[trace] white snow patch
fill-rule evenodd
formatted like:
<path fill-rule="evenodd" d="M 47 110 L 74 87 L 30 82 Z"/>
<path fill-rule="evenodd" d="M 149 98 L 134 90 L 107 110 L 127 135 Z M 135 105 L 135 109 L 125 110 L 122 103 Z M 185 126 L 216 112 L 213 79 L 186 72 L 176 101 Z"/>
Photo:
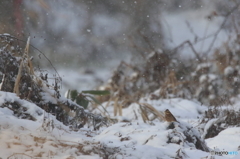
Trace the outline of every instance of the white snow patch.
<path fill-rule="evenodd" d="M 206 140 L 207 145 L 212 149 L 217 148 L 221 150 L 228 151 L 238 151 L 238 147 L 240 146 L 239 140 L 240 142 L 240 128 L 238 127 L 234 127 L 232 128 L 228 128 L 220 132 L 216 137 L 207 139 Z"/>
<path fill-rule="evenodd" d="M 201 83 L 208 82 L 209 83 L 217 79 L 218 77 L 216 75 L 212 74 L 203 74 L 205 75 L 201 75 L 199 79 L 200 84 Z"/>
<path fill-rule="evenodd" d="M 233 74 L 234 70 L 231 66 L 229 66 L 225 68 L 224 71 L 224 75 L 227 76 L 231 74 Z"/>

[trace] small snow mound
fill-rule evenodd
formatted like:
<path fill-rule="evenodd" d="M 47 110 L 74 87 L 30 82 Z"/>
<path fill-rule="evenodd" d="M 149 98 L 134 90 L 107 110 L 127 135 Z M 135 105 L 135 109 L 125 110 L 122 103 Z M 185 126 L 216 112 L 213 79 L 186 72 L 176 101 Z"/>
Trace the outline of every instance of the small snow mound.
<path fill-rule="evenodd" d="M 234 127 L 232 128 L 228 128 L 222 131 L 216 136 L 214 138 L 210 138 L 206 140 L 208 146 L 213 149 L 214 148 L 218 148 L 225 151 L 239 151 L 239 142 L 235 142 L 238 141 L 240 141 L 240 128 L 238 127 Z M 239 156 L 238 157 L 239 159 Z"/>
<path fill-rule="evenodd" d="M 199 82 L 202 83 L 206 82 L 207 81 L 209 83 L 217 79 L 217 76 L 213 74 L 206 74 L 208 75 L 205 74 L 203 75 L 201 75 L 199 79 Z"/>
<path fill-rule="evenodd" d="M 118 123 L 111 126 L 102 131 L 100 134 L 94 137 L 94 140 L 99 142 L 104 145 L 108 145 L 108 148 L 114 149 L 118 148 L 114 155 L 122 155 L 123 158 L 127 158 L 131 156 L 138 158 L 155 158 L 159 157 L 159 155 L 163 158 L 175 158 L 177 150 L 182 150 L 187 148 L 191 148 L 196 151 L 205 152 L 209 152 L 209 148 L 205 144 L 204 140 L 201 139 L 200 134 L 195 128 L 183 122 L 179 123 L 175 122 L 175 123 L 159 122 L 155 122 L 151 125 L 141 122 L 136 121 L 129 123 Z M 176 155 L 181 155 L 180 153 Z M 171 149 L 171 151 L 168 150 Z"/>
<path fill-rule="evenodd" d="M 11 110 L 15 116 L 21 119 L 26 119 L 35 120 L 41 120 L 43 115 L 43 110 L 34 104 L 29 102 L 25 100 L 23 100 L 16 96 L 16 94 L 7 92 L 0 91 L 0 105 L 2 108 L 0 109 L 8 110 L 6 109 L 10 110 L 8 112 Z"/>
<path fill-rule="evenodd" d="M 204 140 L 202 140 L 199 132 L 192 126 L 186 123 L 182 122 L 181 123 L 173 122 L 175 123 L 171 123 L 168 128 L 174 127 L 170 132 L 168 135 L 168 139 L 167 143 L 173 143 L 181 145 L 183 145 L 183 147 L 189 147 L 198 149 L 204 151 L 209 152 L 209 149 L 206 144 Z"/>
<path fill-rule="evenodd" d="M 196 69 L 196 71 L 198 71 L 205 68 L 208 68 L 212 65 L 209 63 L 201 63 L 203 64 L 199 64 Z"/>
<path fill-rule="evenodd" d="M 233 74 L 234 70 L 231 66 L 229 66 L 225 68 L 224 71 L 224 75 L 227 76 Z"/>

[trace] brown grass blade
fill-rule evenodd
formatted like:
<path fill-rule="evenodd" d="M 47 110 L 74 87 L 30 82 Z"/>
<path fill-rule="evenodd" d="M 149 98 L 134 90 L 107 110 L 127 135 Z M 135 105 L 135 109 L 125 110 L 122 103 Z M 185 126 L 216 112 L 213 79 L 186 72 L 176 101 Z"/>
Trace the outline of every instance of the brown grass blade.
<path fill-rule="evenodd" d="M 144 106 L 148 108 L 152 113 L 162 120 L 166 121 L 165 120 L 165 119 L 164 115 L 157 110 L 151 105 L 147 103 L 139 103 L 139 104 Z"/>
<path fill-rule="evenodd" d="M 118 115 L 117 114 L 118 108 L 118 98 L 115 98 L 114 105 L 114 116 Z"/>

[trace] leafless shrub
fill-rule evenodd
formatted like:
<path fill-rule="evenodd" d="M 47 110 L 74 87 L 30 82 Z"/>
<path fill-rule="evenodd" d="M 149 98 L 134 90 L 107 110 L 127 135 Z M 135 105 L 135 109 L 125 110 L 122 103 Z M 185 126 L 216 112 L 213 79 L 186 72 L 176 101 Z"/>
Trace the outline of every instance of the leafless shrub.
<path fill-rule="evenodd" d="M 172 130 L 168 135 L 168 139 L 167 143 L 173 143 L 178 144 L 184 146 L 188 145 L 189 147 L 193 147 L 200 150 L 204 151 L 209 152 L 209 149 L 206 144 L 204 140 L 202 139 L 201 138 L 200 133 L 194 128 L 188 125 L 180 124 L 182 123 L 178 123 L 174 122 L 176 123 L 171 123 L 172 126 L 170 126 Z"/>
<path fill-rule="evenodd" d="M 223 130 L 229 127 L 238 126 L 240 125 L 239 121 L 240 119 L 240 112 L 239 110 L 235 110 L 232 108 L 227 109 L 223 109 L 220 107 L 213 107 L 215 108 L 210 108 L 206 111 L 205 112 L 204 116 L 201 122 L 203 126 L 204 131 L 203 136 L 205 138 L 211 138 L 216 136 Z M 207 128 L 206 126 L 207 124 Z"/>
<path fill-rule="evenodd" d="M 109 82 L 105 87 L 113 92 L 117 92 L 109 100 L 113 100 L 117 98 L 119 102 L 124 101 L 123 109 L 132 102 L 136 102 L 142 97 L 159 89 L 158 93 L 151 94 L 153 99 L 180 97 L 190 99 L 195 98 L 205 105 L 213 105 L 217 106 L 225 104 L 232 104 L 230 99 L 237 96 L 239 93 L 239 71 L 240 66 L 239 41 L 240 41 L 238 36 L 230 38 L 235 40 L 226 41 L 220 48 L 215 50 L 213 56 L 207 58 L 201 57 L 199 52 L 194 48 L 194 44 L 211 37 L 213 37 L 212 42 L 207 52 L 210 52 L 220 31 L 224 29 L 227 24 L 232 23 L 234 27 L 230 28 L 237 36 L 239 33 L 239 24 L 234 19 L 235 15 L 238 10 L 239 4 L 236 5 L 223 15 L 225 17 L 219 28 L 214 34 L 207 36 L 203 39 L 196 37 L 194 42 L 188 41 L 190 40 L 184 42 L 172 50 L 160 50 L 156 49 L 156 46 L 153 46 L 151 40 L 142 35 L 145 42 L 149 47 L 145 50 L 133 42 L 133 47 L 139 50 L 142 60 L 134 63 L 133 59 L 131 63 L 122 62 L 113 74 Z M 176 59 L 176 55 L 185 45 L 189 45 L 197 60 L 182 60 Z M 228 21 L 233 17 L 233 23 Z M 150 47 L 151 51 L 147 51 Z M 216 17 L 219 14 L 215 13 Z M 138 57 L 134 57 L 135 58 L 139 59 Z"/>
<path fill-rule="evenodd" d="M 35 71 L 32 64 L 31 59 L 28 55 L 30 44 L 29 40 L 24 53 L 21 48 L 20 50 L 18 45 L 15 44 L 17 39 L 9 35 L 0 35 L 1 44 L 0 55 L 0 74 L 1 86 L 0 90 L 7 92 L 13 92 L 17 94 L 21 99 L 24 99 L 36 104 L 38 106 L 45 110 L 45 111 L 55 115 L 57 119 L 67 125 L 71 124 L 74 128 L 79 128 L 79 120 L 87 120 L 94 128 L 94 129 L 98 129 L 102 124 L 107 125 L 107 120 L 101 116 L 85 112 L 83 108 L 75 103 L 65 98 L 61 97 L 59 90 L 61 85 L 61 76 L 55 76 L 54 78 L 54 82 L 52 85 L 48 83 L 48 76 L 41 71 L 39 76 Z M 2 106 L 8 107 L 8 104 L 15 104 L 14 111 L 17 116 L 22 116 L 25 114 L 24 118 L 31 119 L 35 119 L 24 112 L 25 108 L 19 103 L 12 101 L 12 103 L 7 102 Z M 87 123 L 86 121 L 85 122 L 81 122 L 82 126 Z M 14 50 L 18 51 L 16 55 Z M 50 97 L 55 100 L 47 98 Z M 56 72 L 57 75 L 59 74 Z M 76 114 L 73 116 L 71 115 Z"/>

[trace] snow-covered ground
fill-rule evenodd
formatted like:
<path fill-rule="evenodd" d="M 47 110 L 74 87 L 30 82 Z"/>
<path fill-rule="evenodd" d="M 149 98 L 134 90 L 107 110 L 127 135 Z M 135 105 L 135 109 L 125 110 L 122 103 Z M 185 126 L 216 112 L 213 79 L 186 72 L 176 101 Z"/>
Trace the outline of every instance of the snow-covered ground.
<path fill-rule="evenodd" d="M 108 158 L 132 158 L 130 159 L 161 158 L 166 159 L 175 158 L 179 155 L 185 158 L 197 159 L 204 158 L 211 158 L 210 152 L 205 152 L 195 148 L 191 143 L 180 142 L 180 144 L 174 143 L 174 141 L 180 141 L 184 140 L 184 136 L 180 129 L 190 128 L 193 135 L 198 135 L 197 126 L 199 123 L 199 119 L 207 108 L 195 102 L 178 98 L 178 99 L 151 100 L 141 99 L 150 104 L 159 111 L 163 111 L 167 108 L 172 112 L 180 123 L 178 127 L 174 129 L 168 129 L 169 123 L 157 120 L 155 120 L 151 123 L 144 123 L 140 115 L 136 120 L 133 109 L 139 114 L 139 108 L 134 103 L 127 108 L 123 110 L 123 118 L 128 118 L 132 122 L 119 122 L 108 127 L 101 127 L 100 130 L 94 131 L 90 128 L 86 127 L 82 128 L 77 132 L 72 131 L 61 123 L 53 116 L 45 112 L 34 104 L 20 99 L 14 93 L 0 92 L 0 155 L 1 158 L 40 158 L 69 159 L 73 158 L 86 159 L 100 159 L 100 154 L 106 151 L 110 154 Z M 220 151 L 237 152 L 239 147 L 240 135 L 240 128 L 229 128 L 223 131 L 218 136 L 206 140 L 207 146 L 218 152 Z M 5 101 L 22 103 L 26 108 L 28 113 L 34 115 L 36 121 L 21 119 L 15 116 L 12 110 L 6 108 L 2 108 Z M 237 159 L 240 155 L 226 155 L 220 156 L 214 155 L 215 159 L 233 158 Z M 171 141 L 168 141 L 170 136 L 177 132 L 180 134 L 172 137 Z M 111 107 L 107 108 L 112 117 Z"/>

